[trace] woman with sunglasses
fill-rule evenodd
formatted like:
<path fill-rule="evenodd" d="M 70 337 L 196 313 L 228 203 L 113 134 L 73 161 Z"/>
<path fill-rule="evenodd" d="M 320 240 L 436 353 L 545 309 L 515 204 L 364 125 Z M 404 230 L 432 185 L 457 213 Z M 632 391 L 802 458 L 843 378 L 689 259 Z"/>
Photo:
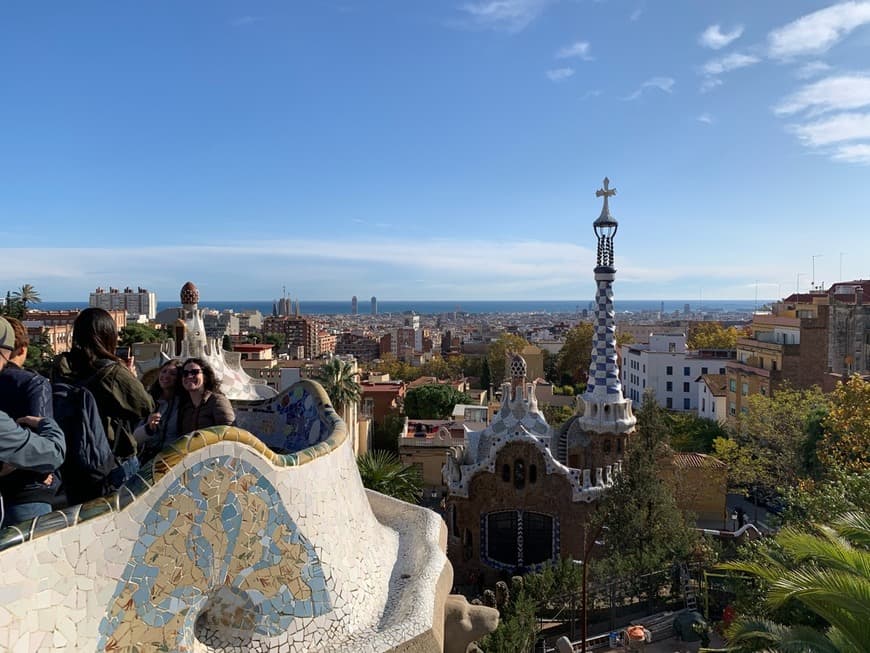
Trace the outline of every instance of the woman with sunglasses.
<path fill-rule="evenodd" d="M 231 425 L 235 420 L 234 412 L 229 400 L 222 394 L 213 370 L 205 360 L 197 357 L 187 359 L 181 367 L 182 389 L 178 433 L 183 435 L 202 428 L 219 425 Z"/>

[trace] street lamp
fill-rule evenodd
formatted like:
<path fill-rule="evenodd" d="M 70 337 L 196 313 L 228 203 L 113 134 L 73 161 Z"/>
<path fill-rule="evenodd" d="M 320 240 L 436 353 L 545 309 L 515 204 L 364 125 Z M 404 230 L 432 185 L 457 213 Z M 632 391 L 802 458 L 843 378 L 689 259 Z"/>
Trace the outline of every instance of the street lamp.
<path fill-rule="evenodd" d="M 819 255 L 813 255 L 811 256 L 812 260 L 812 285 L 811 289 L 816 286 L 815 285 L 815 259 L 824 256 L 821 254 L 817 254 Z"/>

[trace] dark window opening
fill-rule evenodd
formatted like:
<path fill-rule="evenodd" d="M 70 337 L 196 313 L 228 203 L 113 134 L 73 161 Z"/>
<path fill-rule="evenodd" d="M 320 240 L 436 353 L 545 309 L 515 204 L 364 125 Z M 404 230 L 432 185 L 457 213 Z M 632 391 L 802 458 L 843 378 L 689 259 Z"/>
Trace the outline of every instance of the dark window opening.
<path fill-rule="evenodd" d="M 518 565 L 518 549 L 517 545 L 518 533 L 518 514 L 514 511 L 491 513 L 487 519 L 487 557 L 494 561 L 513 566 Z"/>
<path fill-rule="evenodd" d="M 611 451 L 611 442 L 609 438 L 608 438 L 604 440 L 603 445 L 603 449 L 604 453 L 610 453 Z"/>
<path fill-rule="evenodd" d="M 523 460 L 516 460 L 514 464 L 514 482 L 515 488 L 520 489 L 524 488 L 525 482 L 525 466 Z"/>
<path fill-rule="evenodd" d="M 523 544 L 522 563 L 526 566 L 540 564 L 553 558 L 553 518 L 547 515 L 525 512 L 523 516 Z"/>
<path fill-rule="evenodd" d="M 537 470 L 536 465 L 532 464 L 529 467 L 529 483 L 535 483 L 537 479 Z"/>
<path fill-rule="evenodd" d="M 502 480 L 505 482 L 510 482 L 511 476 L 510 465 L 504 464 L 502 467 Z"/>

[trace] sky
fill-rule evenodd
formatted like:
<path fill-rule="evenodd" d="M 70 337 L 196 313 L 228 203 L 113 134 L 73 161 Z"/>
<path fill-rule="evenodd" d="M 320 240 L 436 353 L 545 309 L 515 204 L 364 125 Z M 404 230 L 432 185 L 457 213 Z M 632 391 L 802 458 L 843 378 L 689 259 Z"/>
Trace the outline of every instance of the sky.
<path fill-rule="evenodd" d="M 610 207 L 620 226 L 615 239 L 616 297 L 624 299 L 740 299 L 781 297 L 817 285 L 870 275 L 870 2 L 643 0 L 404 0 L 61 2 L 6 0 L 0 9 L 0 292 L 32 283 L 46 301 L 84 301 L 97 286 L 144 286 L 170 301 L 188 279 L 210 300 L 271 299 L 286 294 L 304 301 L 376 296 L 384 300 L 593 299 L 596 240 L 591 226 L 602 208 L 595 194 L 606 175 L 617 192 Z"/>

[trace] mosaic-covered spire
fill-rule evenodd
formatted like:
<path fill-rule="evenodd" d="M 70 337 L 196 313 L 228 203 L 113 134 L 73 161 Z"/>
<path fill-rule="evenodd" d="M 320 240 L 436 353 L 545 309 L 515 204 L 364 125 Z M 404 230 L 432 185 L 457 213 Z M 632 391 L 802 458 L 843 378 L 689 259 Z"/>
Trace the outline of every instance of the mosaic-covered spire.
<path fill-rule="evenodd" d="M 585 404 L 583 421 L 586 428 L 599 432 L 624 432 L 633 427 L 636 421 L 631 411 L 630 401 L 626 400 L 622 393 L 617 356 L 612 286 L 615 277 L 613 240 L 619 225 L 610 212 L 609 198 L 616 194 L 616 189 L 609 187 L 609 178 L 604 178 L 602 188 L 596 192 L 596 197 L 603 197 L 603 207 L 600 215 L 593 225 L 598 240 L 597 265 L 594 271 L 596 286 L 595 330 L 587 386 L 583 399 Z"/>

